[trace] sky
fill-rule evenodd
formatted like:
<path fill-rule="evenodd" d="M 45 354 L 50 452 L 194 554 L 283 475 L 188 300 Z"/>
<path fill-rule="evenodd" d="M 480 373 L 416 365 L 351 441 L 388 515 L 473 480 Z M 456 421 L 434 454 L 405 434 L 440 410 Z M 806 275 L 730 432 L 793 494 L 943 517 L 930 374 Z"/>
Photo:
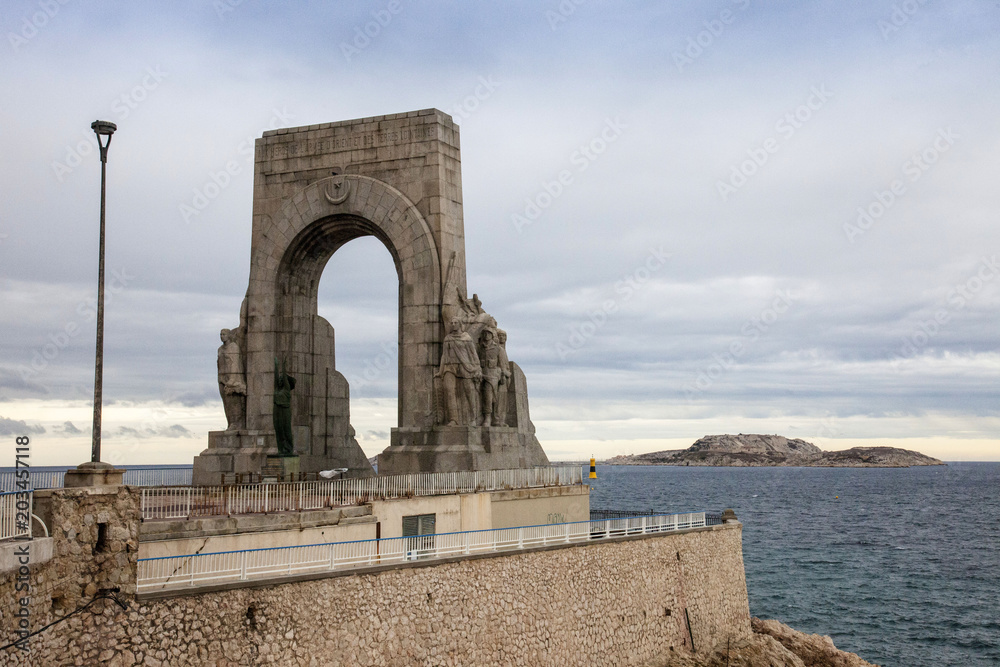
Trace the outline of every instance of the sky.
<path fill-rule="evenodd" d="M 207 432 L 226 427 L 215 375 L 219 329 L 235 326 L 249 274 L 253 140 L 269 130 L 436 107 L 460 124 L 468 284 L 509 335 L 508 354 L 527 375 L 532 421 L 551 460 L 681 449 L 708 433 L 777 433 L 836 450 L 862 444 L 905 447 L 947 460 L 1000 460 L 1000 355 L 995 344 L 1000 293 L 1000 187 L 1000 4 L 994 1 L 604 2 L 594 0 L 466 2 L 396 0 L 272 3 L 232 0 L 149 3 L 4 0 L 0 52 L 0 331 L 0 449 L 13 465 L 15 437 L 30 436 L 34 465 L 72 465 L 90 459 L 101 162 L 89 123 L 99 118 L 117 123 L 107 161 L 107 285 L 102 459 L 116 464 L 187 463 L 207 445 Z M 352 421 L 368 456 L 385 448 L 396 418 L 397 278 L 389 252 L 374 238 L 362 238 L 338 251 L 323 274 L 319 309 L 337 331 L 337 367 L 351 381 Z"/>

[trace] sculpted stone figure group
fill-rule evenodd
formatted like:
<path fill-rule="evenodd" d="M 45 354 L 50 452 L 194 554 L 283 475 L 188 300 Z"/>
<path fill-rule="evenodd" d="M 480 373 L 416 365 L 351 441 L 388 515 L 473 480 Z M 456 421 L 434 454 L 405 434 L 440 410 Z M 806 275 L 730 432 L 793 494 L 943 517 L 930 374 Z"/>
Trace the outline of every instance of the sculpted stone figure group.
<path fill-rule="evenodd" d="M 452 315 L 447 324 L 448 332 L 443 342 L 440 366 L 437 375 L 440 381 L 441 414 L 438 421 L 449 426 L 506 426 L 507 394 L 511 376 L 509 361 L 505 350 L 506 334 L 497 328 L 496 320 L 484 311 L 476 294 L 469 302 L 462 298 L 463 315 Z"/>
<path fill-rule="evenodd" d="M 438 411 L 436 423 L 451 426 L 478 426 L 485 427 L 506 426 L 511 378 L 511 367 L 505 347 L 507 338 L 506 332 L 498 328 L 496 320 L 484 311 L 477 295 L 468 300 L 460 294 L 446 314 L 447 334 L 443 340 L 440 364 L 436 374 Z M 222 329 L 221 335 L 222 344 L 218 351 L 218 371 L 219 385 L 228 423 L 227 432 L 246 428 L 247 381 L 242 323 L 238 329 Z M 296 381 L 275 358 L 274 376 L 273 423 L 280 456 L 290 456 L 295 451 L 291 423 L 291 395 Z"/>

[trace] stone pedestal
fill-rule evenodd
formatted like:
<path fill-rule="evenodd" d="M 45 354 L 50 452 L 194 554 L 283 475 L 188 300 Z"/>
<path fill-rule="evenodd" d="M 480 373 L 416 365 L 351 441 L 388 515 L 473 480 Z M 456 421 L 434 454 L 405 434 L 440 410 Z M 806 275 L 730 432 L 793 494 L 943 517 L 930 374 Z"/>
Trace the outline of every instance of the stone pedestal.
<path fill-rule="evenodd" d="M 292 481 L 300 472 L 300 458 L 296 456 L 285 457 L 268 455 L 265 460 L 265 464 L 261 470 L 262 481 L 267 482 L 275 482 Z"/>
<path fill-rule="evenodd" d="M 421 472 L 448 472 L 524 468 L 548 465 L 548 460 L 533 433 L 522 432 L 513 427 L 439 426 L 430 429 L 392 429 L 390 447 L 378 456 L 379 475 Z"/>
<path fill-rule="evenodd" d="M 223 474 L 238 473 L 261 473 L 269 454 L 277 457 L 278 451 L 273 432 L 245 430 L 215 431 L 208 433 L 209 447 L 194 459 L 192 486 L 221 486 Z"/>
<path fill-rule="evenodd" d="M 125 469 L 118 469 L 110 464 L 102 462 L 86 462 L 73 469 L 67 470 L 64 477 L 64 488 L 118 486 L 122 484 Z"/>

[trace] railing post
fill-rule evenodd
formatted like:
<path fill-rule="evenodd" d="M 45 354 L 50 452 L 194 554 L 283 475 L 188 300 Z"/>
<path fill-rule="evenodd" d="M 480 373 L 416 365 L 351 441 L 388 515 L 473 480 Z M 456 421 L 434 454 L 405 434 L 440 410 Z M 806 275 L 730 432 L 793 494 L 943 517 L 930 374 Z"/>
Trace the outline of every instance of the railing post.
<path fill-rule="evenodd" d="M 269 484 L 264 484 L 264 493 L 263 512 L 266 514 L 268 511 Z"/>
<path fill-rule="evenodd" d="M 193 509 L 192 506 L 192 495 L 195 487 L 189 487 L 187 491 L 187 509 L 186 514 L 187 518 L 191 518 Z"/>
<path fill-rule="evenodd" d="M 518 530 L 518 547 L 519 549 L 523 549 L 523 527 L 519 527 Z"/>
<path fill-rule="evenodd" d="M 240 580 L 247 580 L 247 551 L 245 550 L 241 552 L 241 561 Z"/>

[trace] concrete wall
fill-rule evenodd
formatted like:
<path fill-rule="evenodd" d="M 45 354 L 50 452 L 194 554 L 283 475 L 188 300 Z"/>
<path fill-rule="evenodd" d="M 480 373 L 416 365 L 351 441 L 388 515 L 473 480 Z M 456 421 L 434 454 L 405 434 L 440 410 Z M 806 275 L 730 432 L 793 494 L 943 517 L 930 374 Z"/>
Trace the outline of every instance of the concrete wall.
<path fill-rule="evenodd" d="M 241 551 L 245 549 L 265 549 L 331 542 L 349 542 L 355 540 L 375 540 L 375 518 L 370 516 L 342 518 L 325 523 L 303 523 L 299 521 L 279 521 L 286 518 L 279 515 L 270 530 L 243 532 L 221 532 L 198 531 L 201 535 L 186 537 L 173 537 L 166 539 L 148 539 L 150 535 L 140 535 L 139 558 L 160 558 L 168 556 L 181 556 L 198 553 L 202 554 L 223 551 Z M 304 518 L 300 515 L 291 515 L 291 519 Z M 218 520 L 229 524 L 232 519 Z"/>
<path fill-rule="evenodd" d="M 553 487 L 526 490 L 495 492 L 491 494 L 492 527 L 497 528 L 572 522 L 590 520 L 589 487 L 584 485 Z"/>
<path fill-rule="evenodd" d="M 493 528 L 491 494 L 485 493 L 477 494 L 464 494 L 460 496 L 461 502 L 461 531 L 481 530 L 485 527 Z"/>
<path fill-rule="evenodd" d="M 451 495 L 449 496 L 438 496 L 420 497 L 403 500 L 377 501 L 372 503 L 372 510 L 381 525 L 381 538 L 391 538 L 402 537 L 402 517 L 409 515 L 435 514 L 435 533 L 457 532 L 463 530 L 462 509 L 463 509 L 462 496 Z M 467 528 L 469 531 L 489 527 L 487 526 Z"/>
<path fill-rule="evenodd" d="M 578 485 L 446 496 L 423 497 L 376 502 L 372 503 L 372 513 L 381 524 L 381 538 L 402 537 L 402 516 L 435 513 L 436 533 L 442 533 L 589 520 L 589 486 Z"/>
<path fill-rule="evenodd" d="M 385 538 L 402 537 L 402 517 L 407 515 L 436 514 L 436 533 L 444 533 L 587 520 L 589 516 L 589 486 L 572 486 L 498 492 L 410 498 L 374 502 L 371 507 L 353 507 L 303 512 L 146 522 L 141 525 L 139 558 L 148 558 L 372 539 L 376 538 L 376 522 L 380 523 L 380 537 Z"/>

